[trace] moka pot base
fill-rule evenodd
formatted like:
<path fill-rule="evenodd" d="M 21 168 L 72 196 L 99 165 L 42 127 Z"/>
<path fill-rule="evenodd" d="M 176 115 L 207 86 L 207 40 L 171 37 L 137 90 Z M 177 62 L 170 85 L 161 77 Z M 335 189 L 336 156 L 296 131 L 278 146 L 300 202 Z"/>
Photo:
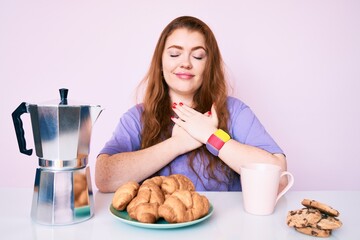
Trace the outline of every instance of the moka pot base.
<path fill-rule="evenodd" d="M 65 225 L 77 223 L 87 220 L 94 215 L 94 201 L 89 167 L 85 167 L 73 169 L 54 170 L 53 168 L 48 168 L 38 167 L 36 171 L 33 198 L 31 212 L 31 218 L 37 223 L 47 225 Z"/>

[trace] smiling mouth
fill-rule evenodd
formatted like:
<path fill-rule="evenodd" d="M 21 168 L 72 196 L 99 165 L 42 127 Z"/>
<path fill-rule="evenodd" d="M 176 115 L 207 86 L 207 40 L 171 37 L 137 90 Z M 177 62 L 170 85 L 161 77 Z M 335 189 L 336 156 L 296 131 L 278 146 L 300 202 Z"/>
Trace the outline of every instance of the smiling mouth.
<path fill-rule="evenodd" d="M 194 77 L 195 75 L 187 73 L 175 73 L 176 76 L 181 79 L 190 79 Z"/>

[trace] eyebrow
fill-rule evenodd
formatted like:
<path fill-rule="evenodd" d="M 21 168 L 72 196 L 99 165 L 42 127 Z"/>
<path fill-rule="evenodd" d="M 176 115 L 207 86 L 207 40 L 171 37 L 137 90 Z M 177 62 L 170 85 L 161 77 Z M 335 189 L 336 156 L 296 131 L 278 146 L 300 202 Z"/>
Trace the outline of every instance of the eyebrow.
<path fill-rule="evenodd" d="M 172 45 L 167 48 L 167 49 L 174 48 L 182 50 L 185 49 L 181 46 L 177 45 Z M 206 53 L 206 49 L 204 47 L 200 46 L 196 46 L 196 47 L 191 48 L 191 52 L 192 51 L 199 49 L 203 49 Z"/>

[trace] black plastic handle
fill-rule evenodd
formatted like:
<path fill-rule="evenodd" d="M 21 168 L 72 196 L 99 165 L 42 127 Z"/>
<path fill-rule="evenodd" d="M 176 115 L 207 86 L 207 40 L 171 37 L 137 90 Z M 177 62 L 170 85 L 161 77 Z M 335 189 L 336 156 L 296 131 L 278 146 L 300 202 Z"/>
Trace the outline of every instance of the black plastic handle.
<path fill-rule="evenodd" d="M 23 124 L 21 118 L 20 118 L 22 114 L 27 113 L 27 109 L 26 104 L 25 102 L 22 102 L 16 109 L 12 114 L 13 121 L 19 147 L 20 152 L 27 155 L 32 155 L 32 149 L 26 149 L 26 141 L 24 136 L 25 134 L 23 127 Z"/>
<path fill-rule="evenodd" d="M 59 90 L 61 101 L 59 105 L 66 105 L 68 104 L 67 97 L 68 93 L 68 89 L 64 88 L 63 88 L 59 89 Z"/>

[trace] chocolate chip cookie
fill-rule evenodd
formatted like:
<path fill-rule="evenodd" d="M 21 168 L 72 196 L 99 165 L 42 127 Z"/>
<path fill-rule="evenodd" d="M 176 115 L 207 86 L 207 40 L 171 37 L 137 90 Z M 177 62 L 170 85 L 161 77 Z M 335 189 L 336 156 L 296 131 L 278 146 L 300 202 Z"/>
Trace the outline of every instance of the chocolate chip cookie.
<path fill-rule="evenodd" d="M 289 211 L 287 217 L 287 225 L 291 227 L 299 227 L 297 228 L 305 227 L 316 226 L 317 223 L 322 219 L 322 215 L 320 211 L 316 209 L 312 208 L 306 208 L 302 209 L 293 211 Z"/>
<path fill-rule="evenodd" d="M 331 230 L 324 230 L 312 227 L 305 227 L 299 228 L 295 227 L 295 230 L 304 234 L 313 236 L 318 237 L 329 237 L 331 234 Z"/>
<path fill-rule="evenodd" d="M 297 210 L 289 211 L 287 217 L 287 225 L 295 228 L 295 230 L 301 233 L 317 237 L 329 237 L 333 230 L 340 228 L 343 224 L 337 217 L 340 213 L 335 209 L 323 203 L 313 200 L 305 199 L 300 203 L 307 208 Z"/>
<path fill-rule="evenodd" d="M 338 217 L 340 213 L 339 212 L 339 211 L 323 203 L 319 202 L 315 200 L 304 199 L 304 200 L 300 203 L 306 207 L 310 208 L 314 208 L 318 209 L 322 212 L 331 216 Z"/>
<path fill-rule="evenodd" d="M 311 227 L 315 227 L 319 229 L 326 230 L 331 230 L 340 228 L 342 226 L 342 222 L 338 219 L 334 217 L 324 214 L 323 213 L 322 218 L 316 225 Z"/>

